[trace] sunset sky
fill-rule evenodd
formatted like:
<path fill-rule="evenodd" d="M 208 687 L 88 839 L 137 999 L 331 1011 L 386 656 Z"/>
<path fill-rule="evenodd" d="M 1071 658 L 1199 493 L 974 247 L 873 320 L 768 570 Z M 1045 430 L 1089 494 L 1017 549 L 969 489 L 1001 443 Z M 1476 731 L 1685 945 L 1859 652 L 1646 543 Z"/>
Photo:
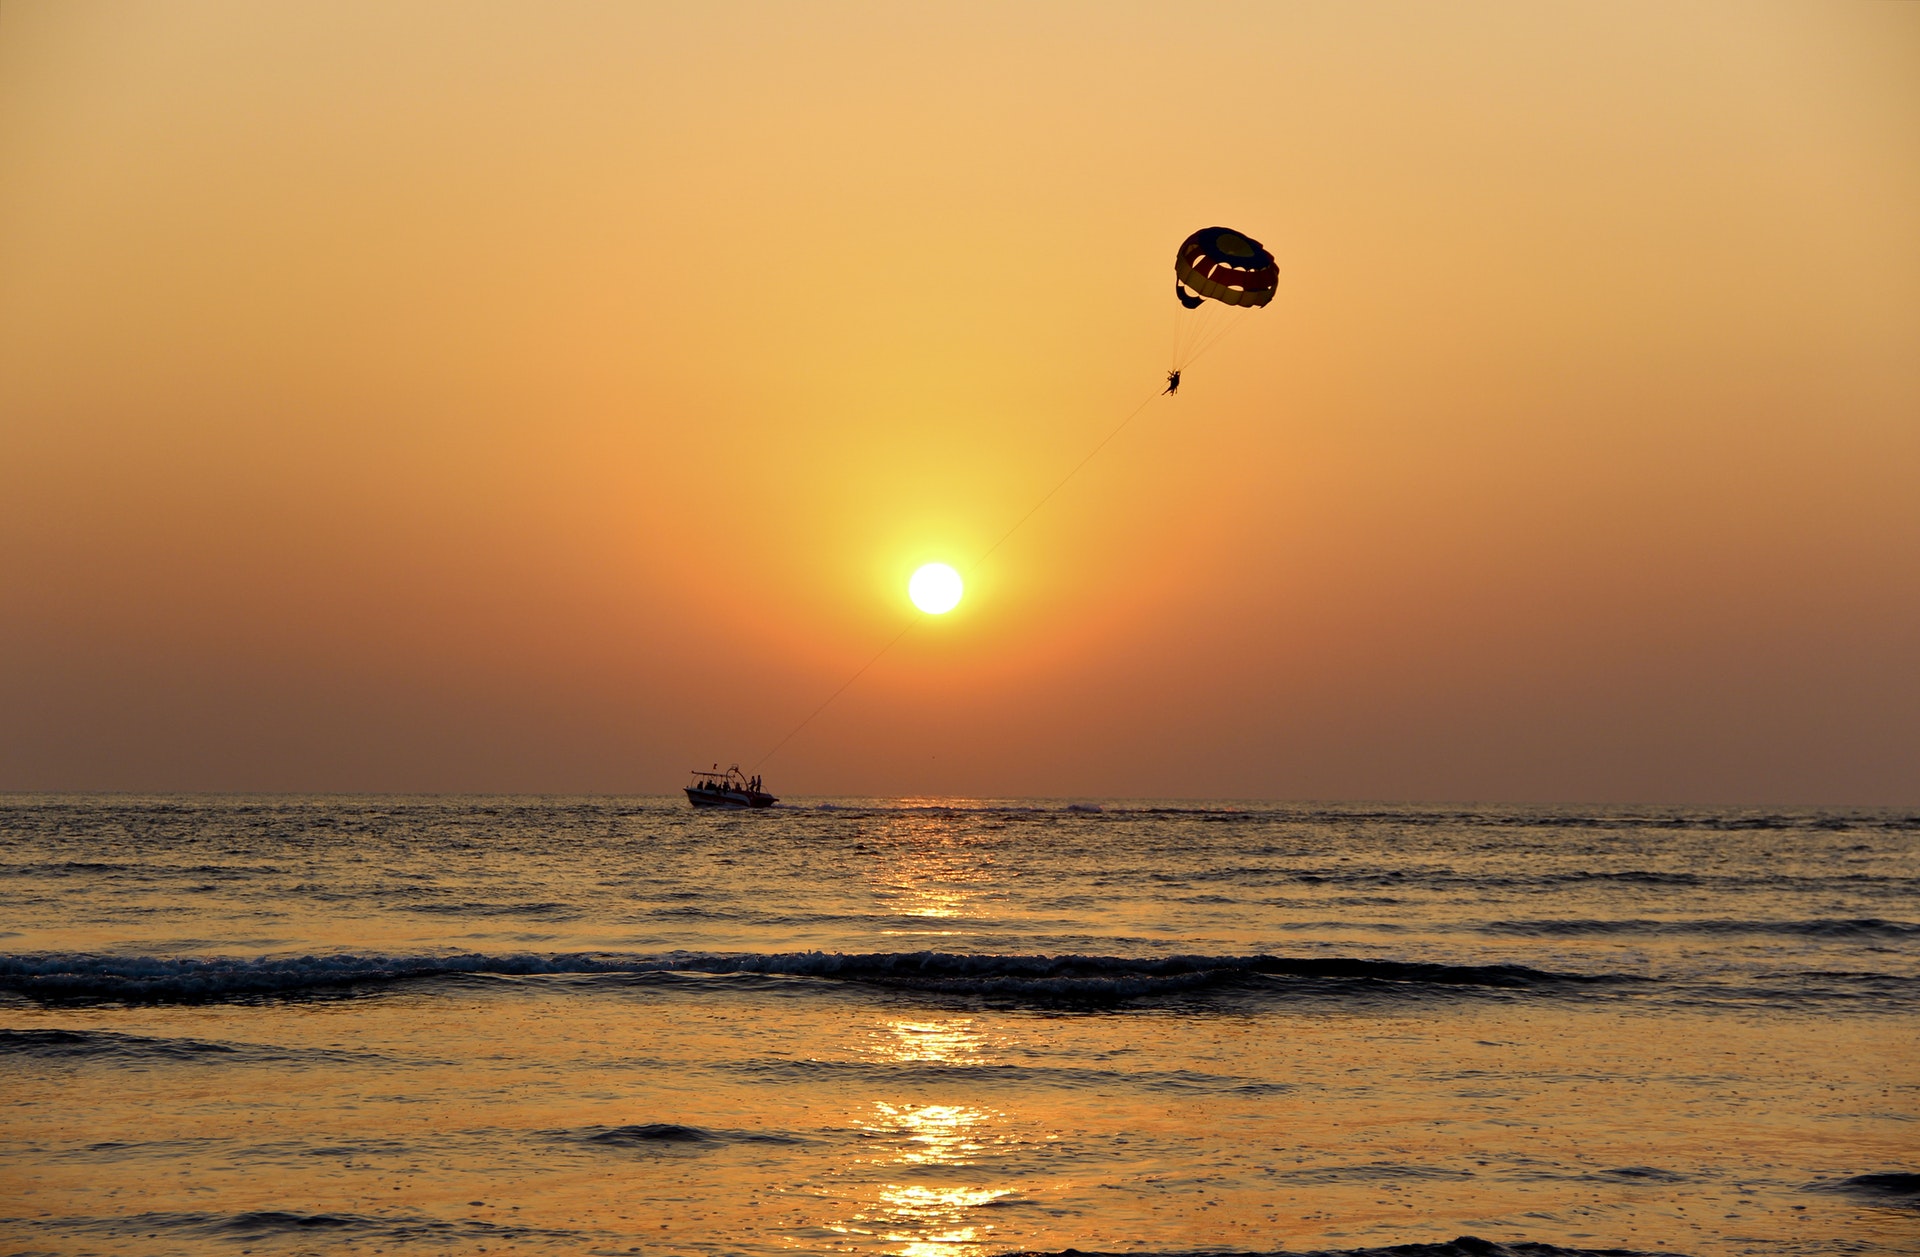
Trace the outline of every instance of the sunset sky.
<path fill-rule="evenodd" d="M 1920 805 L 1920 4 L 671 5 L 0 3 L 0 789 L 670 791 L 698 764 L 756 761 L 912 620 L 915 628 L 762 769 L 774 792 Z M 1173 335 L 1172 252 L 1188 232 L 1219 222 L 1275 252 L 1281 288 L 987 559 L 977 559 L 1162 381 Z M 937 620 L 907 603 L 908 574 L 937 559 L 968 574 L 966 599 Z"/>

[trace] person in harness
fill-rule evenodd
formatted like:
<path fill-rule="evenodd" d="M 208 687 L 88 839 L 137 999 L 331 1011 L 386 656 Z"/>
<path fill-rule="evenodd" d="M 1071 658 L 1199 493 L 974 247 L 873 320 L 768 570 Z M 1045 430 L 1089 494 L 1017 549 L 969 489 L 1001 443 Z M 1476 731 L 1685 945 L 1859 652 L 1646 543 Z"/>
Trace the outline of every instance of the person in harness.
<path fill-rule="evenodd" d="M 1181 379 L 1181 371 L 1173 370 L 1168 373 L 1167 380 L 1167 386 L 1162 395 L 1176 395 L 1180 385 Z"/>

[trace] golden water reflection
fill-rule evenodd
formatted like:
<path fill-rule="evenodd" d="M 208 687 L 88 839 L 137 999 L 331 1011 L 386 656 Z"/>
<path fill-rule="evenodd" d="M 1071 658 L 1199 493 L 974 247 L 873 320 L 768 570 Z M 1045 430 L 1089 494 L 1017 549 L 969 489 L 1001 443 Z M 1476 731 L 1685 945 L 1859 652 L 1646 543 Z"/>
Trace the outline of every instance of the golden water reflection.
<path fill-rule="evenodd" d="M 903 1138 L 907 1146 L 895 1156 L 895 1161 L 902 1164 L 947 1166 L 971 1164 L 984 1147 L 977 1137 L 984 1134 L 989 1115 L 982 1110 L 968 1106 L 934 1105 L 913 1108 L 877 1102 L 874 1107 L 882 1119 L 878 1125 L 869 1125 L 869 1129 L 883 1130 L 897 1138 Z"/>
<path fill-rule="evenodd" d="M 880 1151 L 856 1160 L 853 1177 L 868 1179 L 846 1228 L 879 1237 L 899 1257 L 974 1257 L 994 1242 L 995 1225 L 979 1221 L 978 1211 L 1014 1194 L 1014 1189 L 994 1186 L 987 1169 L 996 1145 L 1008 1143 L 1006 1115 L 974 1104 L 876 1101 L 856 1123 L 872 1137 L 866 1146 Z M 894 816 L 873 837 L 883 853 L 865 872 L 872 890 L 897 916 L 924 919 L 929 927 L 978 915 L 980 899 L 993 896 L 996 871 L 990 846 L 939 810 L 940 800 L 917 801 L 931 810 Z M 868 1035 L 867 1052 L 891 1064 L 926 1067 L 978 1065 L 987 1062 L 992 1046 L 975 1017 L 900 1017 L 876 1023 Z M 917 928 L 888 931 L 918 935 L 955 933 L 952 929 Z"/>
<path fill-rule="evenodd" d="M 1011 1189 L 968 1183 L 887 1182 L 880 1185 L 874 1204 L 858 1218 L 894 1247 L 890 1251 L 910 1257 L 929 1257 L 934 1254 L 962 1257 L 981 1251 L 995 1227 L 973 1221 L 973 1211 L 1012 1194 Z M 872 1120 L 862 1125 L 893 1144 L 891 1156 L 875 1164 L 926 1171 L 974 1166 L 996 1141 L 993 1123 L 1003 1115 L 971 1105 L 897 1105 L 876 1101 Z"/>
<path fill-rule="evenodd" d="M 904 1257 L 976 1257 L 994 1240 L 995 1225 L 978 1221 L 977 1211 L 1015 1193 L 1011 1188 L 993 1186 L 987 1169 L 997 1145 L 1008 1143 L 1006 1114 L 969 1103 L 901 1103 L 874 1101 L 866 1116 L 856 1122 L 885 1152 L 866 1161 L 878 1179 L 868 1190 L 873 1193 L 852 1220 L 854 1226 L 886 1241 L 888 1252 Z M 988 1050 L 987 1038 L 973 1016 L 942 1018 L 894 1018 L 874 1027 L 868 1051 L 891 1062 L 922 1065 L 966 1065 L 982 1063 Z"/>
<path fill-rule="evenodd" d="M 936 814 L 909 814 L 890 821 L 875 837 L 888 856 L 871 864 L 867 875 L 877 895 L 888 901 L 899 915 L 942 920 L 972 915 L 969 905 L 993 879 L 993 858 L 974 835 L 962 833 L 952 817 Z"/>
<path fill-rule="evenodd" d="M 901 1245 L 891 1250 L 903 1257 L 968 1257 L 983 1251 L 995 1227 L 970 1225 L 963 1221 L 966 1210 L 985 1205 L 1010 1192 L 968 1188 L 935 1188 L 920 1186 L 889 1186 L 881 1193 L 881 1202 L 889 1207 L 903 1228 L 888 1230 L 883 1236 L 889 1243 Z"/>
<path fill-rule="evenodd" d="M 985 1037 L 971 1016 L 936 1020 L 894 1020 L 886 1024 L 883 1034 L 874 1035 L 874 1053 L 896 1063 L 974 1064 L 981 1063 Z"/>

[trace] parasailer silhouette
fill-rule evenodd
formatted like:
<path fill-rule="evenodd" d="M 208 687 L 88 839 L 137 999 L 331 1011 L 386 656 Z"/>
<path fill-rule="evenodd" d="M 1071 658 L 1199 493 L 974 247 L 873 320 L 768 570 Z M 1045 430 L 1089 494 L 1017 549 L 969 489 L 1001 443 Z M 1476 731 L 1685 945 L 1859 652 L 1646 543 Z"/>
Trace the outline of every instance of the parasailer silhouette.
<path fill-rule="evenodd" d="M 1178 369 L 1167 372 L 1167 385 L 1164 391 L 1165 395 L 1176 395 L 1180 385 L 1181 373 Z"/>

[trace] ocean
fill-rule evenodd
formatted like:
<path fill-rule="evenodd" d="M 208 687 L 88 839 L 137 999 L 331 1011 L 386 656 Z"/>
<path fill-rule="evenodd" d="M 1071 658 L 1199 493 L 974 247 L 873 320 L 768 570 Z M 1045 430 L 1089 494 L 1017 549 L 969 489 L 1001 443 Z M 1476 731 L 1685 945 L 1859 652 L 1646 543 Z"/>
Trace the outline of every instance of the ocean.
<path fill-rule="evenodd" d="M 675 798 L 4 796 L 0 810 L 0 1252 L 47 1254 L 298 1253 L 883 1254 L 940 1257 L 1059 1251 L 1476 1253 L 1915 1254 L 1920 1242 L 1920 815 L 1890 812 L 822 799 L 751 813 L 697 813 Z"/>

